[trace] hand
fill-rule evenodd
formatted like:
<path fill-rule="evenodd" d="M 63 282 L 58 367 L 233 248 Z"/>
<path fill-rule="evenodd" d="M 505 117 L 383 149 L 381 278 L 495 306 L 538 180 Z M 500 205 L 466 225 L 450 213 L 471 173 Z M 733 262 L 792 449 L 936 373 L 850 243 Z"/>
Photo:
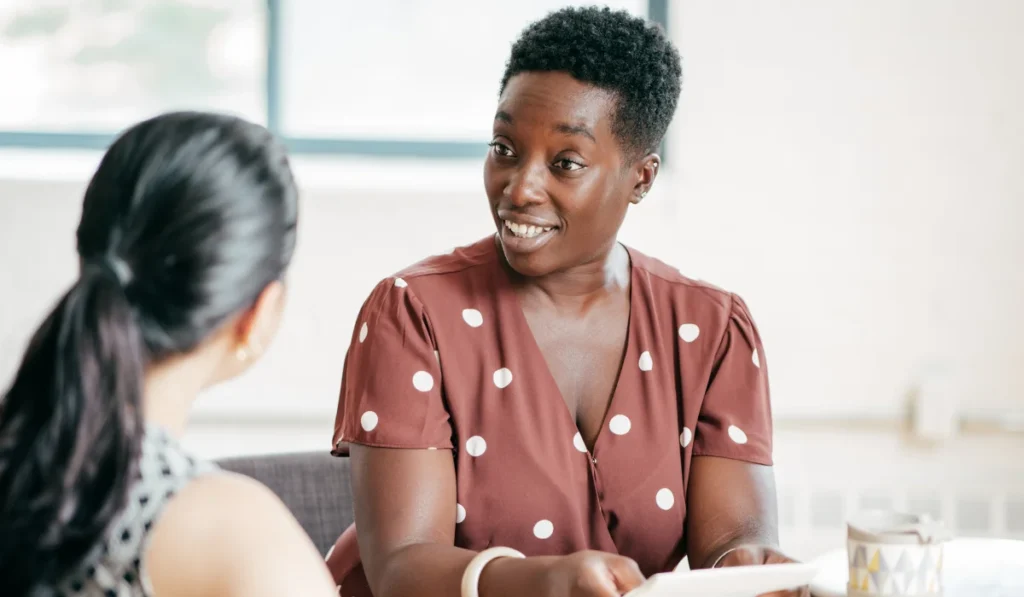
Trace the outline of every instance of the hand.
<path fill-rule="evenodd" d="M 797 561 L 783 554 L 773 547 L 757 545 L 742 545 L 727 552 L 720 559 L 715 567 L 723 567 L 779 564 L 796 562 Z M 775 592 L 760 595 L 757 597 L 810 597 L 809 587 L 803 587 L 799 589 Z"/>
<path fill-rule="evenodd" d="M 617 597 L 625 594 L 644 583 L 645 579 L 636 562 L 627 557 L 595 551 L 582 551 L 570 555 L 555 558 L 547 573 L 546 585 L 549 589 L 548 596 L 553 597 Z"/>

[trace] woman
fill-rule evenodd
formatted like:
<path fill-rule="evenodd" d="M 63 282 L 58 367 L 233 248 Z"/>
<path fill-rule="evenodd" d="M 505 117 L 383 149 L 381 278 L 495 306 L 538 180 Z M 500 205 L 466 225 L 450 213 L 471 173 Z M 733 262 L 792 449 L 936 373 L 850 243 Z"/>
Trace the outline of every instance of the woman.
<path fill-rule="evenodd" d="M 686 555 L 692 568 L 790 562 L 777 548 L 767 371 L 759 336 L 743 301 L 734 295 L 684 277 L 673 268 L 618 243 L 616 237 L 628 207 L 641 202 L 656 179 L 661 160 L 655 152 L 674 114 L 680 89 L 680 58 L 661 31 L 621 11 L 570 8 L 555 12 L 529 27 L 514 45 L 502 83 L 483 179 L 497 234 L 448 255 L 428 259 L 377 285 L 361 310 L 345 365 L 335 436 L 336 453 L 351 450 L 359 556 L 347 532 L 330 560 L 346 597 L 371 592 L 378 597 L 484 595 L 607 596 L 624 594 L 653 574 L 671 569 Z"/>
<path fill-rule="evenodd" d="M 335 587 L 316 550 L 284 506 L 266 488 L 242 477 L 225 474 L 187 454 L 179 443 L 191 404 L 202 389 L 235 376 L 251 366 L 275 335 L 284 299 L 283 277 L 296 243 L 297 195 L 285 153 L 264 128 L 231 117 L 178 112 L 153 118 L 128 130 L 108 149 L 87 189 L 77 236 L 81 273 L 34 336 L 0 408 L 0 594 L 9 597 L 55 595 L 140 596 L 265 595 L 336 595 Z"/>

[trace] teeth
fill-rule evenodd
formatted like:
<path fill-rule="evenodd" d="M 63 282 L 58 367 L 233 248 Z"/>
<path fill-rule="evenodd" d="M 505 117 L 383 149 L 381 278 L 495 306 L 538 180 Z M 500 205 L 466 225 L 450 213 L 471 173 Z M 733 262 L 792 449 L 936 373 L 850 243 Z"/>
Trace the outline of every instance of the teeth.
<path fill-rule="evenodd" d="M 541 227 L 517 223 L 506 220 L 505 219 L 504 224 L 515 236 L 522 238 L 531 238 L 537 236 L 542 233 L 552 230 L 552 227 Z"/>

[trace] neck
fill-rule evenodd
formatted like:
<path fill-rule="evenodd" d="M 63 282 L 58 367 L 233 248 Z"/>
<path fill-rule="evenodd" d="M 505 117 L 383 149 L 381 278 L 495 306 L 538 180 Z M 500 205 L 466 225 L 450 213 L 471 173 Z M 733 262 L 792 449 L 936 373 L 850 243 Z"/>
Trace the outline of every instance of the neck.
<path fill-rule="evenodd" d="M 164 428 L 173 435 L 180 438 L 183 434 L 192 405 L 208 378 L 204 367 L 187 357 L 173 358 L 152 367 L 147 371 L 144 392 L 144 417 L 147 422 L 156 424 Z"/>
<path fill-rule="evenodd" d="M 628 291 L 630 283 L 630 260 L 628 252 L 620 243 L 614 242 L 610 247 L 584 263 L 540 277 L 532 277 L 528 278 L 516 275 L 517 285 L 524 292 L 541 294 L 554 303 L 569 306 L 584 306 L 614 294 Z"/>

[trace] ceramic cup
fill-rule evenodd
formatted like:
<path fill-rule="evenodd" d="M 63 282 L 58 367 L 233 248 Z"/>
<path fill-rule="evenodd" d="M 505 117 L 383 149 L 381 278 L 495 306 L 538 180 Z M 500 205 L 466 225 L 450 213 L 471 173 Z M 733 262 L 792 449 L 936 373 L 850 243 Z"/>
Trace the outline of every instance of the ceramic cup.
<path fill-rule="evenodd" d="M 847 589 L 848 597 L 877 597 L 942 596 L 943 543 L 949 538 L 943 526 L 928 516 L 886 511 L 866 511 L 848 521 L 847 553 L 849 562 L 849 579 Z"/>

